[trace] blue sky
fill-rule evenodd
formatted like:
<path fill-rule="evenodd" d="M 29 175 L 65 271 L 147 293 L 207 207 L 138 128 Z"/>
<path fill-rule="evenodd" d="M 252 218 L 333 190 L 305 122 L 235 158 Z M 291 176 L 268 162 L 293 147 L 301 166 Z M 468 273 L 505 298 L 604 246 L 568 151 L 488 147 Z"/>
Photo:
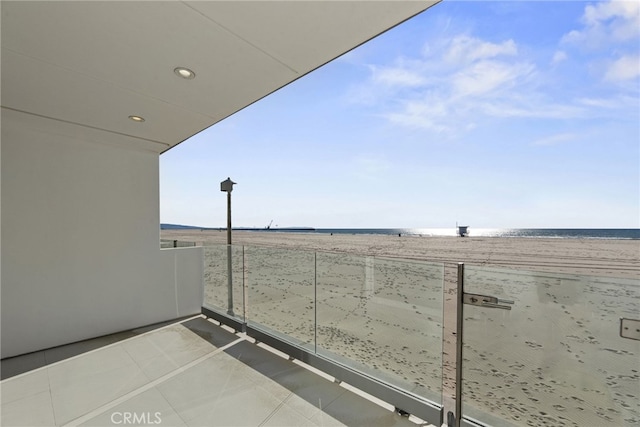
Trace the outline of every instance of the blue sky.
<path fill-rule="evenodd" d="M 504 2 L 447 0 L 164 153 L 160 159 L 161 222 L 217 227 L 226 227 L 226 199 L 218 184 L 229 176 L 238 183 L 233 192 L 233 226 L 265 227 L 273 219 L 274 225 L 330 228 L 452 227 L 457 221 L 478 228 L 577 228 L 640 227 L 640 1 L 589 2 L 569 1 Z"/>

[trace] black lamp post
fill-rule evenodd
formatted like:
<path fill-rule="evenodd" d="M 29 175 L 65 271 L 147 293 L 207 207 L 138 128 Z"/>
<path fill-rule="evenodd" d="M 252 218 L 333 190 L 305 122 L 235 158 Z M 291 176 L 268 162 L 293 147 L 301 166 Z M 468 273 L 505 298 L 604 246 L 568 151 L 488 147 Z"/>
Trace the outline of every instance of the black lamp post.
<path fill-rule="evenodd" d="M 228 177 L 226 180 L 221 182 L 220 186 L 221 192 L 227 192 L 227 254 L 228 276 L 228 309 L 227 313 L 231 316 L 234 316 L 233 305 L 232 273 L 232 234 L 231 211 L 231 193 L 233 189 L 234 182 Z"/>

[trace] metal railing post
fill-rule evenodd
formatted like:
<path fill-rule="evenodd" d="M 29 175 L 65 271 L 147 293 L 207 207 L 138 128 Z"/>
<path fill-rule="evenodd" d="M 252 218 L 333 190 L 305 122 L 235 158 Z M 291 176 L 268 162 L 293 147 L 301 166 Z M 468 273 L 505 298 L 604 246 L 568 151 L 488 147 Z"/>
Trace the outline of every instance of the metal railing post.
<path fill-rule="evenodd" d="M 242 291 L 243 313 L 243 322 L 246 326 L 247 318 L 248 292 L 247 287 L 247 282 L 246 277 L 248 273 L 247 270 L 245 254 L 245 247 L 243 244 L 242 249 Z"/>
<path fill-rule="evenodd" d="M 232 275 L 232 245 L 229 243 L 227 246 L 227 260 L 228 282 L 228 307 L 227 314 L 231 316 L 235 316 L 233 309 L 233 290 L 232 286 L 233 282 Z"/>
<path fill-rule="evenodd" d="M 457 305 L 456 312 L 457 316 L 456 335 L 456 368 L 455 401 L 455 410 L 454 427 L 460 427 L 462 415 L 462 384 L 463 380 L 462 376 L 463 352 L 463 333 L 464 311 L 464 263 L 458 263 L 457 276 Z"/>
<path fill-rule="evenodd" d="M 317 314 L 318 310 L 317 287 L 317 253 L 318 252 L 314 251 L 314 353 L 317 354 L 318 328 L 318 316 Z"/>

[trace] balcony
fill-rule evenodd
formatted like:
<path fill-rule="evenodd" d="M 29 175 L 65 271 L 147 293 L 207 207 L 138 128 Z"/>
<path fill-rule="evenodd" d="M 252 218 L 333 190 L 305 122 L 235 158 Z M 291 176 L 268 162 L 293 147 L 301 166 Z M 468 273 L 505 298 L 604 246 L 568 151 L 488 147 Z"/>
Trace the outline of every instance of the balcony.
<path fill-rule="evenodd" d="M 200 316 L 168 325 L 125 338 L 127 334 L 49 350 L 42 357 L 53 359 L 62 355 L 120 338 L 125 339 L 7 379 L 2 382 L 2 426 L 104 426 L 117 424 L 180 426 L 204 425 L 209 426 L 254 425 L 274 426 L 291 425 L 376 425 L 405 426 L 414 425 L 409 419 L 395 414 L 392 409 L 375 403 L 345 384 L 339 385 L 326 375 L 313 371 L 263 345 L 257 345 L 243 334 L 237 334 Z M 19 359 L 8 363 L 18 370 Z M 18 358 L 24 362 L 40 355 Z"/>
<path fill-rule="evenodd" d="M 635 319 L 640 318 L 640 285 L 637 279 L 602 277 L 460 265 L 453 272 L 447 264 L 316 251 L 221 245 L 204 247 L 204 315 L 166 326 L 2 381 L 2 425 L 116 425 L 126 413 L 140 424 L 156 424 L 156 412 L 164 425 L 431 425 L 502 426 L 537 425 L 630 426 L 640 423 L 640 344 Z M 55 360 L 55 349 L 41 357 Z"/>

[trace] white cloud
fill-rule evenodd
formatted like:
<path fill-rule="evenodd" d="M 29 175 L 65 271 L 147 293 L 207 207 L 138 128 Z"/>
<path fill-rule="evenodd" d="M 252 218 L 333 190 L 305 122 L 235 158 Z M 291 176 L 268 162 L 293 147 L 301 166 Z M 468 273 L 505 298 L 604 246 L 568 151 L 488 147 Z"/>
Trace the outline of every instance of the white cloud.
<path fill-rule="evenodd" d="M 391 96 L 397 91 L 407 90 L 428 85 L 431 78 L 430 73 L 423 71 L 423 63 L 419 61 L 411 61 L 403 59 L 399 59 L 392 65 L 387 66 L 371 65 L 365 65 L 370 73 L 370 79 L 366 84 L 354 86 L 349 89 L 346 99 L 349 102 L 368 105 L 373 105 L 383 98 Z"/>
<path fill-rule="evenodd" d="M 590 26 L 601 25 L 610 20 L 622 20 L 624 24 L 620 22 L 613 22 L 614 25 L 612 29 L 614 34 L 624 39 L 631 38 L 640 31 L 639 27 L 631 24 L 640 22 L 640 2 L 633 0 L 611 0 L 613 1 L 599 3 L 595 5 L 590 4 L 585 7 L 585 11 L 583 17 L 583 21 Z"/>
<path fill-rule="evenodd" d="M 636 78 L 640 75 L 640 57 L 638 41 L 640 37 L 640 1 L 625 1 L 615 0 L 586 5 L 581 19 L 582 27 L 573 30 L 565 34 L 561 41 L 565 48 L 575 46 L 589 53 L 590 67 L 600 75 L 603 81 L 610 83 L 622 84 Z M 632 86 L 627 88 L 633 90 Z"/>
<path fill-rule="evenodd" d="M 552 64 L 555 65 L 566 60 L 568 57 L 566 53 L 566 52 L 560 50 L 555 52 L 553 57 L 552 60 Z"/>
<path fill-rule="evenodd" d="M 522 64 L 511 64 L 503 62 L 491 61 L 481 61 L 472 65 L 452 77 L 453 93 L 457 96 L 473 96 L 486 95 L 493 92 L 513 87 L 519 79 L 523 78 L 530 74 L 533 70 L 532 65 Z"/>
<path fill-rule="evenodd" d="M 517 60 L 517 46 L 513 40 L 495 43 L 464 35 L 459 35 L 444 43 L 437 43 L 422 51 L 423 57 L 415 60 L 402 59 L 395 61 L 392 66 L 370 66 L 371 78 L 367 84 L 351 90 L 351 94 L 361 94 L 357 97 L 359 101 L 376 99 L 376 104 L 368 102 L 369 106 L 390 103 L 380 115 L 395 124 L 416 128 L 428 129 L 437 133 L 451 136 L 476 127 L 473 116 L 482 114 L 480 100 L 502 98 L 511 89 L 528 80 L 535 73 L 535 67 L 531 64 Z M 369 92 L 367 98 L 361 95 Z"/>
<path fill-rule="evenodd" d="M 636 1 L 618 1 L 601 2 L 595 5 L 589 3 L 586 7 L 582 19 L 587 25 L 595 25 L 612 17 L 619 16 L 633 17 L 634 13 L 640 10 Z"/>
<path fill-rule="evenodd" d="M 445 61 L 455 63 L 470 63 L 477 60 L 493 58 L 504 55 L 511 56 L 517 55 L 517 46 L 513 40 L 507 40 L 501 43 L 492 43 L 464 35 L 461 35 L 454 38 L 451 42 L 448 50 L 444 56 Z"/>
<path fill-rule="evenodd" d="M 416 58 L 402 57 L 387 66 L 381 65 L 370 66 L 370 77 L 368 81 L 353 88 L 350 94 L 360 94 L 358 102 L 365 101 L 373 109 L 372 113 L 397 125 L 428 130 L 445 138 L 454 138 L 482 124 L 488 118 L 548 119 L 553 120 L 588 119 L 626 115 L 635 108 L 620 93 L 612 92 L 609 84 L 604 93 L 602 87 L 593 84 L 592 75 L 582 68 L 572 68 L 572 75 L 562 75 L 563 70 L 548 66 L 566 61 L 570 57 L 569 47 L 552 50 L 544 61 L 539 49 L 519 46 L 514 39 L 486 40 L 465 33 L 429 42 Z M 565 38 L 585 39 L 603 31 L 611 41 L 614 37 L 626 37 L 626 23 L 637 19 L 638 7 L 606 3 L 585 8 L 582 20 L 585 26 L 568 34 Z M 611 43 L 606 53 L 608 60 L 597 58 L 590 70 L 606 74 L 606 79 L 617 83 L 638 77 L 638 54 L 627 55 L 624 50 L 617 50 L 619 44 Z M 576 55 L 572 67 L 584 59 L 584 55 Z M 637 94 L 629 92 L 628 98 L 637 100 Z M 536 57 L 545 62 L 539 66 L 534 62 Z M 562 79 L 571 79 L 571 84 L 563 85 Z M 612 54 L 620 58 L 611 60 Z M 576 76 L 576 71 L 585 73 Z"/>
<path fill-rule="evenodd" d="M 450 106 L 443 101 L 432 96 L 420 101 L 409 101 L 405 102 L 401 109 L 384 115 L 390 122 L 404 126 L 415 128 L 429 129 L 438 133 L 443 133 L 450 130 Z"/>
<path fill-rule="evenodd" d="M 605 73 L 604 78 L 606 81 L 615 82 L 630 80 L 640 76 L 640 55 L 627 55 L 619 58 L 610 65 Z"/>
<path fill-rule="evenodd" d="M 535 108 L 515 107 L 511 91 L 534 78 L 536 70 L 534 65 L 517 58 L 518 48 L 513 40 L 497 43 L 493 43 L 465 35 L 452 38 L 448 43 L 433 46 L 427 51 L 423 51 L 425 57 L 414 61 L 396 61 L 395 66 L 373 68 L 369 87 L 379 94 L 385 93 L 379 100 L 382 104 L 386 99 L 390 104 L 381 115 L 392 123 L 407 127 L 427 129 L 446 137 L 451 137 L 470 130 L 476 127 L 476 117 L 486 115 L 501 117 L 518 115 L 523 116 L 537 115 Z M 396 92 L 389 92 L 390 83 L 396 83 Z M 410 85 L 412 91 L 406 92 L 400 91 Z M 489 109 L 486 104 L 489 99 L 494 103 Z"/>
<path fill-rule="evenodd" d="M 508 118 L 508 117 L 531 118 L 554 119 L 562 119 L 585 118 L 588 116 L 587 111 L 583 108 L 571 105 L 564 104 L 550 103 L 542 101 L 527 102 L 521 101 L 511 100 L 507 102 L 487 102 L 482 105 L 482 111 L 488 116 Z"/>
<path fill-rule="evenodd" d="M 586 35 L 582 32 L 575 30 L 571 30 L 570 32 L 564 35 L 561 41 L 563 43 L 576 44 L 584 42 L 586 39 Z"/>
<path fill-rule="evenodd" d="M 373 82 L 394 86 L 403 86 L 408 87 L 419 86 L 425 83 L 425 78 L 419 73 L 415 71 L 400 67 L 392 68 L 383 68 L 372 66 Z"/>
<path fill-rule="evenodd" d="M 578 30 L 572 30 L 562 38 L 562 43 L 577 44 L 590 48 L 607 48 L 609 43 L 616 42 L 636 41 L 640 34 L 640 1 L 622 1 L 618 0 L 587 5 L 582 16 L 583 28 Z"/>
<path fill-rule="evenodd" d="M 608 98 L 580 98 L 576 100 L 578 103 L 588 107 L 594 107 L 600 109 L 617 110 L 637 110 L 638 106 L 638 98 L 634 96 L 623 95 L 619 95 Z"/>

